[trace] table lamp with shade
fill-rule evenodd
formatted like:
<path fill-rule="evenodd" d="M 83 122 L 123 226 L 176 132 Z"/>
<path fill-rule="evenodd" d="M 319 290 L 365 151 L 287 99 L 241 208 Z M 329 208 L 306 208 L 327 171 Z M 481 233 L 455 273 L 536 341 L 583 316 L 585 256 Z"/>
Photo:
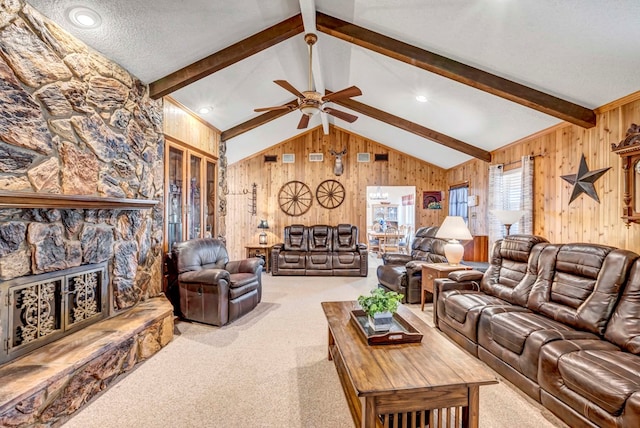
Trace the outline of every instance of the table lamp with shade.
<path fill-rule="evenodd" d="M 448 241 L 444 248 L 445 256 L 450 266 L 456 266 L 460 264 L 464 253 L 464 248 L 460 241 L 461 240 L 470 240 L 473 238 L 463 218 L 459 216 L 447 216 L 438 230 L 436 234 L 436 238 L 444 239 Z"/>
<path fill-rule="evenodd" d="M 267 220 L 260 220 L 260 222 L 257 229 L 261 229 L 261 232 L 259 236 L 259 244 L 262 245 L 266 245 L 267 243 L 267 235 L 265 231 L 265 230 L 269 229 L 269 226 Z"/>
<path fill-rule="evenodd" d="M 526 212 L 523 210 L 491 210 L 492 214 L 496 216 L 500 223 L 504 225 L 506 230 L 506 236 L 510 235 L 510 227 L 519 221 Z"/>

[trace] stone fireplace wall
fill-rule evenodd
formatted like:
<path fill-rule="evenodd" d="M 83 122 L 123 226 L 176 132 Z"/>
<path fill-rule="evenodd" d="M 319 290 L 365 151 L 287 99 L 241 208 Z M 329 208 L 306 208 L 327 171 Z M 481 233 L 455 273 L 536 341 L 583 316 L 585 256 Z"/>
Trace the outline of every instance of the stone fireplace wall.
<path fill-rule="evenodd" d="M 0 191 L 46 193 L 116 198 L 160 200 L 154 208 L 138 210 L 114 209 L 0 209 L 0 280 L 41 273 L 110 260 L 109 277 L 113 311 L 126 309 L 147 298 L 161 294 L 163 209 L 163 163 L 162 104 L 148 97 L 148 88 L 118 65 L 89 48 L 21 0 L 0 0 Z"/>

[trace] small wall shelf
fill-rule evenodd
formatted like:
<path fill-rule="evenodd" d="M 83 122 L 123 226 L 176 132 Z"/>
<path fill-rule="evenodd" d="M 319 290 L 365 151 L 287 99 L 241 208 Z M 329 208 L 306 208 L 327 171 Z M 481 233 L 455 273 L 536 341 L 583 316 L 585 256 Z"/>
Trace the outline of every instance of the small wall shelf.
<path fill-rule="evenodd" d="M 52 194 L 18 192 L 0 192 L 0 209 L 9 208 L 35 209 L 40 208 L 53 209 L 51 208 L 64 209 L 125 209 L 132 210 L 153 208 L 158 202 L 157 200 L 114 198 L 93 196 Z"/>

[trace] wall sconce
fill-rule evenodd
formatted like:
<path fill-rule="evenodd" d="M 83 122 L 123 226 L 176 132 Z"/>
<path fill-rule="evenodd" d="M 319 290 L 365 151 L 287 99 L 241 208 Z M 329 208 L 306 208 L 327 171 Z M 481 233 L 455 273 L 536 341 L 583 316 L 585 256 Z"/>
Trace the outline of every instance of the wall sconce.
<path fill-rule="evenodd" d="M 262 245 L 266 245 L 267 243 L 267 235 L 265 231 L 265 230 L 269 229 L 269 226 L 267 220 L 260 220 L 260 222 L 257 228 L 262 230 L 262 231 L 259 236 L 259 244 Z"/>

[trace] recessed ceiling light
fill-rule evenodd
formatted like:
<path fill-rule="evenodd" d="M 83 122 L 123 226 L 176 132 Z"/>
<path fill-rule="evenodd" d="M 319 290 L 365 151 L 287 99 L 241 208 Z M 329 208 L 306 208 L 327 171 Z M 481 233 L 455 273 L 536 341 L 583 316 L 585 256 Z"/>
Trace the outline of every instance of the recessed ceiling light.
<path fill-rule="evenodd" d="M 206 106 L 198 109 L 198 113 L 202 114 L 206 114 L 210 112 L 213 108 L 214 107 Z"/>
<path fill-rule="evenodd" d="M 67 16 L 70 22 L 75 26 L 84 29 L 89 29 L 98 27 L 101 23 L 101 18 L 99 14 L 91 9 L 84 7 L 75 7 L 68 9 Z"/>
<path fill-rule="evenodd" d="M 424 103 L 428 101 L 426 96 L 422 95 L 419 95 L 415 97 L 418 102 Z"/>

